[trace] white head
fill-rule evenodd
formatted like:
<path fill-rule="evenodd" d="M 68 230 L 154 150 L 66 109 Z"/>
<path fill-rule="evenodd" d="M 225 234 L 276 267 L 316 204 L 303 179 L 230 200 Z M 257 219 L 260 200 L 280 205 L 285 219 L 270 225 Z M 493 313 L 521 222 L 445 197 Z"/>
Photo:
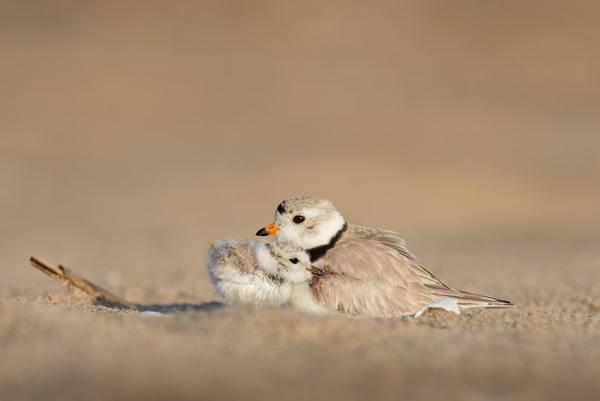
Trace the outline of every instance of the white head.
<path fill-rule="evenodd" d="M 262 244 L 257 249 L 256 253 L 259 266 L 267 273 L 281 278 L 285 282 L 295 283 L 308 282 L 312 278 L 310 257 L 307 252 L 290 243 L 276 240 Z"/>
<path fill-rule="evenodd" d="M 288 199 L 280 203 L 276 210 L 274 223 L 259 230 L 256 234 L 260 236 L 276 235 L 278 240 L 289 242 L 305 250 L 327 245 L 343 228 L 345 224 L 344 218 L 336 209 L 331 201 L 324 199 L 304 196 Z"/>

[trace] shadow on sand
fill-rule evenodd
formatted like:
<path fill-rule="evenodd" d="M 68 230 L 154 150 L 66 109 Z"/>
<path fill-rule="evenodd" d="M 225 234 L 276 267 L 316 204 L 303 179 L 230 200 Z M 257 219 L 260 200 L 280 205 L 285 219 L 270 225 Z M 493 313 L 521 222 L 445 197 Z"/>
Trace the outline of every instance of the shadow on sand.
<path fill-rule="evenodd" d="M 215 301 L 209 301 L 211 302 L 197 303 L 199 304 L 189 303 L 181 303 L 159 304 L 140 304 L 137 308 L 139 312 L 155 312 L 163 314 L 173 313 L 177 312 L 200 311 L 209 311 L 222 308 L 226 306 L 222 303 Z"/>
<path fill-rule="evenodd" d="M 149 304 L 139 304 L 129 303 L 126 305 L 110 302 L 101 299 L 92 300 L 92 304 L 115 310 L 134 311 L 141 313 L 147 312 L 151 312 L 163 314 L 167 314 L 181 312 L 207 312 L 225 307 L 226 305 L 217 301 L 212 301 L 200 303 L 181 303 Z"/>

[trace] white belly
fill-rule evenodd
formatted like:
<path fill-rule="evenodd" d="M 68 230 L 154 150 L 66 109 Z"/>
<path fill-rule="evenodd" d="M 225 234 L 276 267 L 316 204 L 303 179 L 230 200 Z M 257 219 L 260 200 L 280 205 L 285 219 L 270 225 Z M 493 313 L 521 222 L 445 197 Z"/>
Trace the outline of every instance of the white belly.
<path fill-rule="evenodd" d="M 250 273 L 240 272 L 225 266 L 220 271 L 215 282 L 215 286 L 218 293 L 227 304 L 236 305 L 279 306 L 287 303 L 290 297 L 291 287 L 289 283 L 277 283 L 269 280 L 262 272 Z"/>
<path fill-rule="evenodd" d="M 300 310 L 304 312 L 316 314 L 323 314 L 332 313 L 327 308 L 317 302 L 313 295 L 307 282 L 304 283 L 294 284 L 291 289 L 290 300 L 290 305 L 294 308 Z"/>

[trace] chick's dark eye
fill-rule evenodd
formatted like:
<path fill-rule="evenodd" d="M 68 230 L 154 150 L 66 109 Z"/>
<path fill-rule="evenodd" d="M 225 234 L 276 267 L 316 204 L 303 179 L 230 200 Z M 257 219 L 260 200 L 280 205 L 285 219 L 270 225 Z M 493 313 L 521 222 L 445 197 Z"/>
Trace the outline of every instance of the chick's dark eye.
<path fill-rule="evenodd" d="M 297 215 L 293 217 L 293 221 L 295 224 L 299 224 L 305 221 L 305 217 L 301 215 Z"/>
<path fill-rule="evenodd" d="M 299 263 L 299 259 L 297 258 L 293 258 L 291 259 L 288 260 L 293 264 L 295 264 Z"/>

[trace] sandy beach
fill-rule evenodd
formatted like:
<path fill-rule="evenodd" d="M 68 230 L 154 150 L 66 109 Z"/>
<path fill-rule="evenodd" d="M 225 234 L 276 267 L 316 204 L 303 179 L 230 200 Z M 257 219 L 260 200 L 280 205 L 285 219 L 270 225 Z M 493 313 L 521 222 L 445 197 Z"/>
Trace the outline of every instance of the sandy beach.
<path fill-rule="evenodd" d="M 594 400 L 600 391 L 600 107 L 599 5 L 584 2 L 444 3 L 397 2 L 355 3 L 231 3 L 95 2 L 37 2 L 35 6 L 13 1 L 0 4 L 0 399 L 45 401 L 249 399 L 264 400 Z M 313 316 L 286 309 L 219 307 L 205 267 L 208 244 L 221 239 L 248 238 L 270 221 L 280 200 L 302 193 L 330 198 L 351 222 L 399 231 L 425 266 L 456 288 L 511 299 L 517 308 L 452 314 L 434 312 L 417 319 L 350 319 L 343 316 Z M 32 255 L 66 266 L 123 297 L 163 314 L 141 314 L 93 305 L 28 266 Z"/>

